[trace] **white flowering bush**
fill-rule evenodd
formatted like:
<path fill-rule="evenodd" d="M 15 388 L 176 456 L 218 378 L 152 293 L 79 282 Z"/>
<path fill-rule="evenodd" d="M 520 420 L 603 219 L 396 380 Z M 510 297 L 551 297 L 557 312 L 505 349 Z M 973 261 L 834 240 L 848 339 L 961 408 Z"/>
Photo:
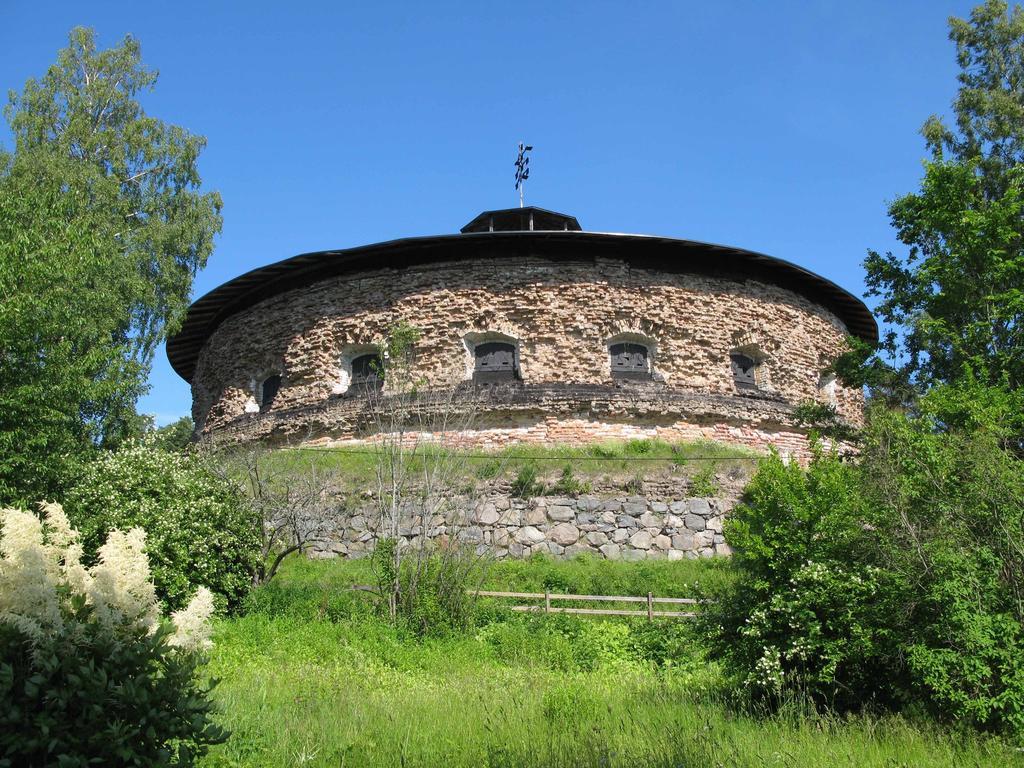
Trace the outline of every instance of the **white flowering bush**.
<path fill-rule="evenodd" d="M 877 549 L 870 544 L 875 532 L 865 526 L 855 467 L 823 454 L 806 471 L 773 455 L 762 463 L 747 492 L 745 503 L 735 508 L 727 525 L 726 538 L 736 551 L 732 563 L 738 577 L 705 613 L 704 620 L 717 654 L 734 678 L 738 688 L 759 701 L 793 695 L 840 708 L 854 707 L 887 694 L 878 683 L 891 669 L 892 646 L 885 616 L 892 591 L 884 588 L 885 574 L 870 561 Z"/>
<path fill-rule="evenodd" d="M 81 532 L 85 560 L 92 563 L 111 530 L 141 527 L 147 532 L 147 552 L 158 599 L 170 610 L 183 608 L 200 584 L 210 589 L 220 604 L 234 610 L 250 590 L 260 557 L 260 519 L 245 502 L 238 489 L 210 470 L 199 455 L 165 451 L 145 441 L 105 454 L 87 465 L 67 495 L 66 506 L 71 520 Z"/>
<path fill-rule="evenodd" d="M 145 550 L 146 534 L 139 528 L 112 531 L 99 549 L 95 565 L 82 565 L 82 546 L 61 505 L 43 504 L 40 515 L 13 509 L 0 510 L 0 756 L 2 766 L 43 765 L 77 766 L 96 765 L 188 765 L 211 744 L 222 742 L 227 735 L 210 720 L 209 688 L 197 683 L 196 672 L 209 641 L 213 594 L 201 586 L 188 604 L 166 620 L 162 618 Z"/>

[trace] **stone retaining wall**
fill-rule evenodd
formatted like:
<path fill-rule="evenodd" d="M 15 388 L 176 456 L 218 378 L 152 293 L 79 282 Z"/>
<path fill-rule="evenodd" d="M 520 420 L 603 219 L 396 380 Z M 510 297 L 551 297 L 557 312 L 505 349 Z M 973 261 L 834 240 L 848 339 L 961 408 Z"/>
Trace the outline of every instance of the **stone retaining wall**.
<path fill-rule="evenodd" d="M 671 560 L 731 554 L 722 534 L 724 515 L 735 505 L 735 498 L 710 498 L 698 497 L 670 500 L 657 500 L 642 496 L 599 497 L 589 495 L 577 497 L 539 497 L 527 500 L 503 495 L 491 495 L 451 514 L 430 516 L 425 525 L 421 515 L 408 514 L 398 529 L 403 543 L 422 543 L 423 537 L 436 542 L 455 540 L 475 547 L 479 553 L 489 552 L 496 557 L 524 558 L 539 552 L 567 558 L 584 552 L 603 558 L 633 560 L 666 558 Z M 375 507 L 360 511 L 338 526 L 333 543 L 321 547 L 313 555 L 360 557 L 372 552 L 378 537 L 378 514 Z"/>

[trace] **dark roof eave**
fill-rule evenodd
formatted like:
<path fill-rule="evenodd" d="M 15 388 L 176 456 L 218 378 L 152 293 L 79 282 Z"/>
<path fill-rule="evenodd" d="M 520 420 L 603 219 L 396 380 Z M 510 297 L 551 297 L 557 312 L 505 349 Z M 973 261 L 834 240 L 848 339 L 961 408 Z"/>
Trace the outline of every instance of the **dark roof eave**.
<path fill-rule="evenodd" d="M 167 340 L 167 356 L 174 370 L 187 381 L 191 381 L 198 355 L 206 340 L 223 320 L 273 295 L 348 272 L 392 266 L 411 256 L 409 263 L 462 259 L 478 255 L 477 245 L 482 241 L 494 244 L 532 242 L 565 241 L 574 245 L 612 246 L 630 244 L 641 250 L 631 253 L 616 252 L 614 256 L 627 260 L 661 260 L 667 255 L 704 257 L 704 263 L 682 263 L 672 258 L 671 272 L 721 272 L 739 276 L 753 272 L 752 278 L 786 287 L 834 311 L 852 334 L 873 343 L 878 339 L 877 323 L 863 302 L 830 280 L 785 260 L 742 249 L 703 242 L 647 235 L 552 230 L 481 232 L 404 238 L 346 249 L 310 252 L 254 269 L 219 286 L 195 301 L 189 308 L 181 329 Z M 442 250 L 437 259 L 416 259 L 416 255 L 437 248 Z M 390 263 L 381 260 L 381 254 L 391 255 Z M 717 260 L 724 258 L 729 262 L 721 266 Z M 713 265 L 706 257 L 715 257 Z M 543 254 L 557 258 L 559 254 Z"/>

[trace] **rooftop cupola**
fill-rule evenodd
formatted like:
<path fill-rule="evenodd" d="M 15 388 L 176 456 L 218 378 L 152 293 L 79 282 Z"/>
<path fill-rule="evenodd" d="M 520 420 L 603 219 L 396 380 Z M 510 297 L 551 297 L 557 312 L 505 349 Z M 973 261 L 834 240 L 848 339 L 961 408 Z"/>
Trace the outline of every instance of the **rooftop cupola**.
<path fill-rule="evenodd" d="M 523 231 L 581 231 L 580 225 L 575 217 L 531 206 L 489 211 L 484 211 L 459 230 L 464 233 Z"/>

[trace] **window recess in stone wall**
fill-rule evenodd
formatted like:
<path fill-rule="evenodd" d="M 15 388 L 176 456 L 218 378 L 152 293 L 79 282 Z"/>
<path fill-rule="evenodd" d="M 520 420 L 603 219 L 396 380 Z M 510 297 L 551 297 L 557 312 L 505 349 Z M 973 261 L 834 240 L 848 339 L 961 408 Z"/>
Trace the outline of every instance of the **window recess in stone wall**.
<path fill-rule="evenodd" d="M 473 349 L 474 361 L 473 381 L 479 383 L 492 383 L 513 381 L 519 378 L 516 362 L 515 347 L 513 343 L 501 341 L 483 341 L 475 344 Z"/>
<path fill-rule="evenodd" d="M 612 379 L 628 379 L 639 380 L 651 378 L 651 371 L 649 350 L 646 345 L 633 342 L 617 342 L 609 345 L 610 364 Z"/>
<path fill-rule="evenodd" d="M 363 395 L 373 392 L 379 392 L 383 387 L 383 369 L 380 348 L 373 344 L 346 345 L 341 351 L 338 361 L 338 377 L 331 390 L 331 395 L 335 397 L 348 395 L 353 396 Z"/>
<path fill-rule="evenodd" d="M 379 391 L 383 384 L 383 375 L 382 361 L 380 355 L 376 353 L 361 354 L 351 360 L 351 372 L 350 387 L 358 391 Z"/>
<path fill-rule="evenodd" d="M 732 376 L 736 388 L 740 390 L 758 390 L 758 377 L 757 373 L 758 363 L 755 357 L 740 351 L 735 351 L 730 354 Z"/>
<path fill-rule="evenodd" d="M 821 374 L 818 385 L 818 389 L 820 397 L 823 401 L 832 406 L 838 406 L 837 387 L 837 379 L 834 373 L 825 372 Z"/>
<path fill-rule="evenodd" d="M 271 407 L 280 389 L 282 381 L 282 375 L 276 373 L 268 376 L 259 383 L 257 390 L 260 411 L 266 411 Z"/>

